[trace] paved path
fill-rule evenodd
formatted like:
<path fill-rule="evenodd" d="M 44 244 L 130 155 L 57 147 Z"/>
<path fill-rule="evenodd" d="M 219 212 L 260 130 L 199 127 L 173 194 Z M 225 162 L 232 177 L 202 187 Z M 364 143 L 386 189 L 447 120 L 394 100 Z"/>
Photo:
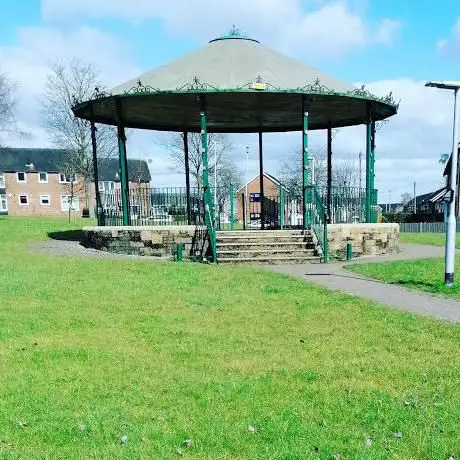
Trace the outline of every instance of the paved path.
<path fill-rule="evenodd" d="M 170 260 L 168 259 L 149 257 L 144 257 L 136 255 L 119 254 L 101 251 L 83 247 L 78 241 L 58 240 L 49 239 L 43 241 L 31 243 L 28 248 L 33 252 L 37 252 L 57 256 L 73 256 L 88 257 L 110 259 L 120 259 L 137 260 L 153 262 L 158 262 Z"/>
<path fill-rule="evenodd" d="M 289 274 L 320 284 L 331 289 L 340 290 L 402 310 L 452 322 L 460 322 L 460 301 L 439 297 L 409 289 L 396 285 L 387 284 L 383 282 L 369 279 L 343 269 L 344 263 L 332 263 L 330 264 L 274 265 L 268 268 L 274 271 Z M 401 245 L 401 253 L 385 257 L 364 257 L 360 259 L 360 263 L 369 262 L 378 262 L 419 258 L 442 257 L 444 252 L 443 248 L 424 245 Z"/>

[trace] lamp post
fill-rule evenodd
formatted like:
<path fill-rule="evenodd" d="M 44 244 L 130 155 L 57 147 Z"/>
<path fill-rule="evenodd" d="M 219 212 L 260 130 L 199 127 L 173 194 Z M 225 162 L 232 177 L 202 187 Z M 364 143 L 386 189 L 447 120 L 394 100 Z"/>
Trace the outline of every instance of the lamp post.
<path fill-rule="evenodd" d="M 458 147 L 458 136 L 459 104 L 460 100 L 459 95 L 460 81 L 430 81 L 424 86 L 450 90 L 454 91 L 454 109 L 453 132 L 453 142 L 451 158 L 450 183 L 450 188 L 449 201 L 447 205 L 447 223 L 445 255 L 445 286 L 452 287 L 454 283 L 455 257 L 456 224 L 455 205 L 457 189 Z"/>

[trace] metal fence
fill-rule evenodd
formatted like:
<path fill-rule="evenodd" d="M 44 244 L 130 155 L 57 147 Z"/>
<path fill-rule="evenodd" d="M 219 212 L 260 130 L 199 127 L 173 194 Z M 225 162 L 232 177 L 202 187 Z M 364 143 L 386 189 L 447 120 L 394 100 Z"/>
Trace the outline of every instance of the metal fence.
<path fill-rule="evenodd" d="M 187 194 L 185 188 L 152 188 L 141 187 L 129 189 L 129 213 L 131 225 L 153 226 L 184 225 L 205 225 L 202 191 L 197 188 L 191 188 L 189 198 L 189 213 L 187 213 Z M 107 193 L 101 193 L 102 210 L 97 213 L 100 220 L 105 225 L 122 226 L 123 220 L 121 190 L 114 190 Z"/>
<path fill-rule="evenodd" d="M 445 233 L 446 229 L 444 222 L 431 222 L 429 223 L 400 223 L 400 232 L 403 233 Z M 457 221 L 457 227 L 456 231 L 460 233 L 460 221 Z"/>
<path fill-rule="evenodd" d="M 202 188 L 191 187 L 188 200 L 186 187 L 162 188 L 151 188 L 140 186 L 129 189 L 129 221 L 131 226 L 205 225 L 205 211 Z M 261 228 L 261 198 L 259 193 L 253 194 L 249 197 L 232 193 L 233 187 L 216 189 L 217 202 L 215 227 L 219 230 Z M 303 228 L 303 199 L 300 193 L 293 193 L 281 188 L 277 194 L 263 196 L 264 227 L 269 229 L 288 228 Z M 332 187 L 330 219 L 331 223 L 357 223 L 366 221 L 366 198 L 365 189 L 349 187 Z M 100 224 L 108 226 L 123 226 L 123 220 L 121 189 L 100 194 L 102 207 L 97 213 Z M 328 188 L 323 186 L 316 188 L 318 196 L 327 211 L 328 195 Z M 376 192 L 372 201 L 376 203 Z"/>
<path fill-rule="evenodd" d="M 341 187 L 333 186 L 330 193 L 331 206 L 329 218 L 331 223 L 353 223 L 366 222 L 366 189 L 355 187 Z M 317 190 L 324 204 L 328 207 L 328 188 L 325 186 L 318 186 Z M 374 206 L 377 202 L 377 191 L 374 191 L 371 201 Z M 373 221 L 376 222 L 376 217 L 374 214 Z"/>

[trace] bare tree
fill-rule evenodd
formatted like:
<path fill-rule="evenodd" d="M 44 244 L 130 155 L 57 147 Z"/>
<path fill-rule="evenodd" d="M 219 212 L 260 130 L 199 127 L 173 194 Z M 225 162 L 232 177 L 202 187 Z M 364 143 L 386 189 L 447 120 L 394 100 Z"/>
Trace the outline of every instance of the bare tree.
<path fill-rule="evenodd" d="M 227 207 L 230 203 L 231 195 L 231 189 L 233 185 L 234 193 L 242 184 L 242 176 L 241 172 L 231 160 L 225 157 L 221 162 L 217 169 L 217 182 L 218 186 L 216 192 L 216 196 L 217 200 L 216 205 L 216 209 L 219 213 L 223 213 L 227 211 Z"/>
<path fill-rule="evenodd" d="M 411 194 L 406 192 L 401 195 L 401 202 L 403 206 L 406 206 L 411 200 L 412 202 L 413 196 Z"/>
<path fill-rule="evenodd" d="M 16 90 L 15 84 L 11 80 L 6 74 L 0 74 L 0 136 L 9 135 L 17 132 L 17 129 L 15 121 L 15 111 L 17 104 L 17 100 L 15 96 Z M 2 144 L 2 140 L 0 137 L 0 147 Z"/>
<path fill-rule="evenodd" d="M 210 181 L 214 171 L 214 165 L 217 159 L 218 170 L 232 149 L 232 145 L 228 136 L 224 134 L 216 134 L 212 133 L 208 135 L 208 158 Z M 201 135 L 198 133 L 188 133 L 190 175 L 193 179 L 194 185 L 200 188 L 202 185 L 202 168 Z M 183 132 L 176 134 L 172 134 L 162 141 L 162 145 L 168 152 L 170 158 L 174 164 L 176 171 L 185 174 L 184 136 Z"/>
<path fill-rule="evenodd" d="M 93 66 L 78 60 L 72 60 L 66 63 L 52 63 L 41 101 L 42 103 L 43 123 L 54 145 L 67 151 L 61 169 L 68 174 L 75 174 L 83 180 L 86 205 L 88 207 L 89 184 L 94 180 L 92 162 L 92 150 L 90 126 L 89 122 L 75 117 L 71 109 L 79 102 L 91 99 L 94 95 L 95 88 L 103 88 L 98 74 Z M 98 125 L 96 136 L 98 151 L 98 158 L 103 160 L 114 155 L 116 148 L 116 136 L 113 128 L 105 125 Z"/>
<path fill-rule="evenodd" d="M 303 168 L 302 161 L 302 154 L 298 151 L 294 151 L 287 159 L 282 162 L 280 173 L 280 178 L 283 183 L 292 193 L 297 194 L 301 193 L 303 180 L 302 175 Z M 348 158 L 335 158 L 332 169 L 332 184 L 336 187 L 343 187 L 347 188 L 359 186 L 359 168 L 355 160 Z M 314 183 L 319 186 L 327 186 L 327 161 L 325 152 L 318 151 L 311 154 L 312 159 L 309 162 L 309 173 L 310 183 Z"/>

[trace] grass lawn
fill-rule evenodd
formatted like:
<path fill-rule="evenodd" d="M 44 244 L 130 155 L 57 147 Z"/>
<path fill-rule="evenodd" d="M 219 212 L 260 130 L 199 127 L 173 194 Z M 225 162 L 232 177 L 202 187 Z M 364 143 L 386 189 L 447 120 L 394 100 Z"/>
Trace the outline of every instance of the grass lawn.
<path fill-rule="evenodd" d="M 437 246 L 445 246 L 445 235 L 442 233 L 400 233 L 400 241 L 403 243 L 419 244 L 423 244 Z M 456 246 L 458 248 L 460 248 L 460 241 L 457 241 Z"/>
<path fill-rule="evenodd" d="M 460 298 L 460 284 L 458 280 L 453 288 L 446 288 L 444 285 L 444 259 L 423 259 L 419 260 L 412 260 L 382 263 L 360 264 L 351 265 L 346 268 L 352 271 L 392 284 L 399 284 L 411 288 L 423 290 L 428 292 L 456 298 Z M 457 258 L 456 265 L 460 264 L 460 258 Z"/>
<path fill-rule="evenodd" d="M 289 459 L 330 459 L 338 453 L 341 459 L 443 459 L 450 455 L 460 455 L 460 327 L 379 307 L 351 296 L 326 291 L 293 278 L 249 268 L 47 256 L 28 252 L 26 242 L 44 238 L 48 232 L 75 228 L 63 222 L 11 219 L 0 219 L 0 457 L 7 459 Z M 190 448 L 181 444 L 188 439 L 194 442 Z"/>

